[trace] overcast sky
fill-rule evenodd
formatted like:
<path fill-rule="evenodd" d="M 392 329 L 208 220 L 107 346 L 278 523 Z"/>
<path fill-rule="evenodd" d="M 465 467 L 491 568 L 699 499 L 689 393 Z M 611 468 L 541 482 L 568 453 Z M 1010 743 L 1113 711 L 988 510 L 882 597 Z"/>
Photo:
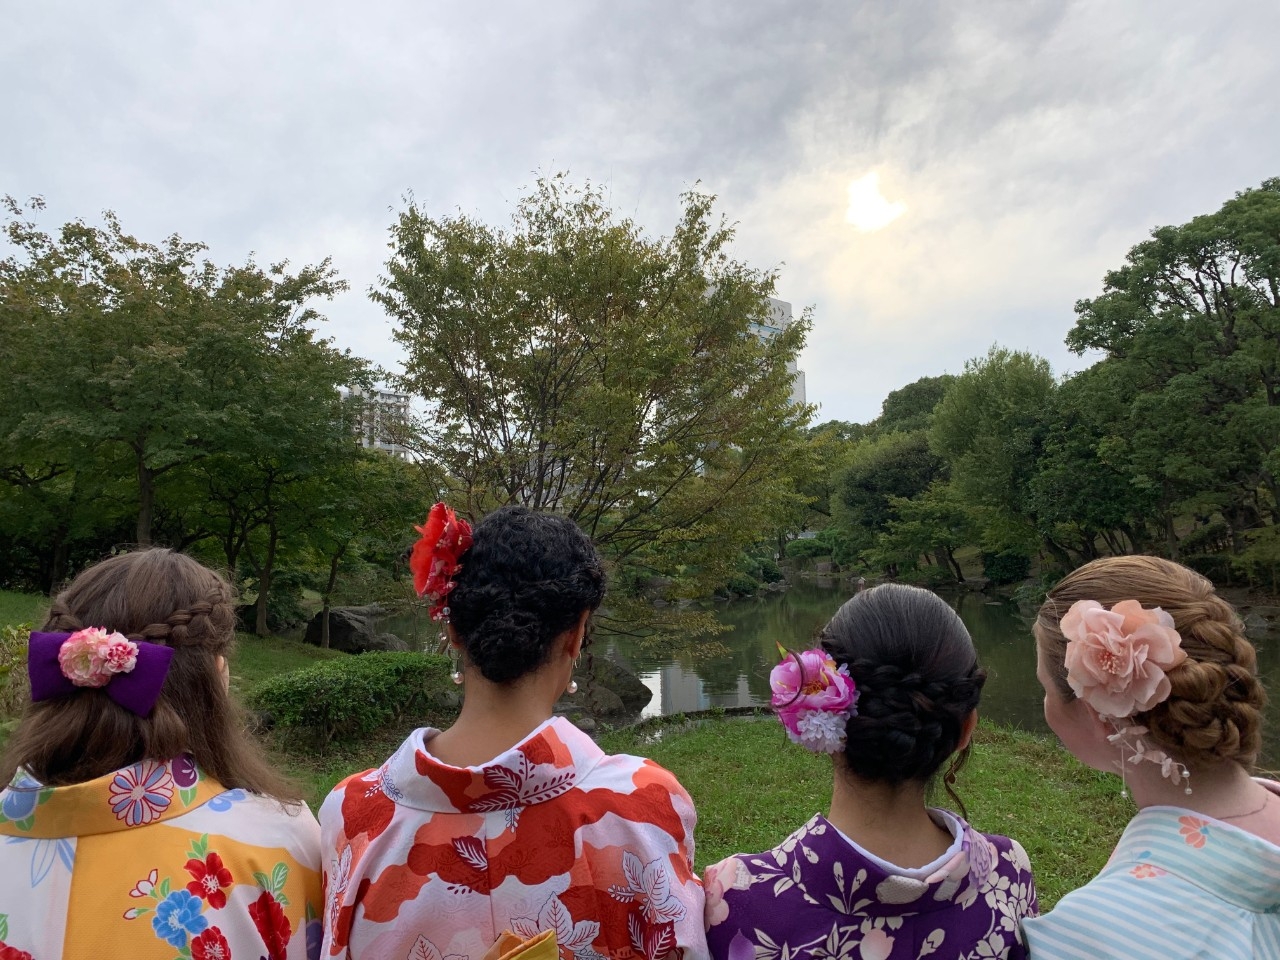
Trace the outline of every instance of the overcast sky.
<path fill-rule="evenodd" d="M 501 224 L 536 173 L 561 170 L 606 185 L 614 207 L 659 234 L 672 229 L 681 191 L 700 181 L 739 228 L 735 254 L 756 266 L 780 268 L 779 297 L 814 309 L 814 328 L 801 362 L 819 419 L 871 420 L 888 392 L 921 376 L 956 371 L 995 342 L 1043 354 L 1063 373 L 1087 363 L 1063 348 L 1075 300 L 1099 292 L 1103 274 L 1152 228 L 1214 210 L 1235 192 L 1279 174 L 1280 1 L 960 0 L 471 3 L 109 3 L 9 2 L 0 34 L 0 194 L 46 197 L 49 225 L 113 208 L 131 233 L 153 241 L 173 233 L 207 242 L 218 262 L 332 259 L 353 290 L 330 306 L 326 332 L 339 344 L 395 370 L 399 358 L 388 320 L 366 295 L 386 256 L 386 229 L 407 190 L 432 212 L 464 211 Z"/>

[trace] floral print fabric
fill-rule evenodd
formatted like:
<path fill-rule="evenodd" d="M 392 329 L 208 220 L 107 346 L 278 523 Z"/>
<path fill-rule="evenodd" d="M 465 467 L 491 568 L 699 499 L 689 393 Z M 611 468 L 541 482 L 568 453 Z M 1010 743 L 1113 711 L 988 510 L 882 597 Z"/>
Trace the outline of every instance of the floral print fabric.
<path fill-rule="evenodd" d="M 1023 917 L 1036 915 L 1038 907 L 1029 862 L 1021 846 L 1006 837 L 980 834 L 951 814 L 943 818 L 957 835 L 952 852 L 925 877 L 921 871 L 899 871 L 852 844 L 821 815 L 817 815 L 776 848 L 757 855 L 737 855 L 709 868 L 706 873 L 706 922 L 710 952 L 718 960 L 917 960 L 924 957 L 1025 959 L 1019 926 Z"/>
<path fill-rule="evenodd" d="M 320 940 L 319 826 L 306 807 L 294 811 L 241 790 L 227 790 L 203 774 L 188 755 L 167 763 L 143 761 L 88 783 L 47 788 L 20 772 L 0 796 L 0 960 L 11 957 L 79 959 L 106 955 L 177 960 L 301 960 L 318 955 Z"/>
<path fill-rule="evenodd" d="M 1091 882 L 1064 897 L 1050 913 L 1026 923 L 1025 932 L 1034 960 L 1061 960 L 1078 957 L 1135 960 L 1178 960 L 1182 958 L 1254 957 L 1280 960 L 1280 847 L 1227 823 L 1174 807 L 1158 806 L 1142 809 L 1127 826 L 1106 867 Z M 1280 794 L 1280 784 L 1262 781 L 1272 791 Z"/>
<path fill-rule="evenodd" d="M 327 799 L 320 812 L 325 854 L 325 956 L 403 960 L 479 960 L 505 929 L 525 938 L 554 929 L 561 960 L 704 958 L 701 888 L 692 868 L 694 813 L 689 796 L 669 772 L 647 760 L 623 755 L 608 756 L 567 720 L 554 717 L 508 751 L 480 767 L 456 768 L 439 762 L 428 752 L 435 729 L 416 730 L 381 768 L 347 778 Z"/>

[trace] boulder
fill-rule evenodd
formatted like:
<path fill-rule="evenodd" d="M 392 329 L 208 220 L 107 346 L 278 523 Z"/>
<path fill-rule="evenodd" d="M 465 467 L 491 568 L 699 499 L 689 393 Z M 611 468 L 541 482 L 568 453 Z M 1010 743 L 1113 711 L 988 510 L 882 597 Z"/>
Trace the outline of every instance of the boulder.
<path fill-rule="evenodd" d="M 583 710 L 591 717 L 618 717 L 638 714 L 653 696 L 652 691 L 642 683 L 631 669 L 602 654 L 592 658 L 592 676 L 578 676 L 579 689 L 576 694 L 565 697 L 568 703 Z"/>
<path fill-rule="evenodd" d="M 408 645 L 393 634 L 381 633 L 376 629 L 377 621 L 385 615 L 384 608 L 376 604 L 360 607 L 335 607 L 330 609 L 330 648 L 344 652 L 359 653 L 370 651 L 404 651 L 409 649 Z M 321 641 L 323 612 L 319 612 L 309 621 L 304 637 L 305 642 L 319 646 Z"/>
<path fill-rule="evenodd" d="M 639 678 L 635 672 L 628 667 L 607 656 L 594 656 L 592 662 L 592 671 L 595 684 L 602 686 L 614 693 L 628 712 L 639 712 L 652 700 L 653 693 Z"/>

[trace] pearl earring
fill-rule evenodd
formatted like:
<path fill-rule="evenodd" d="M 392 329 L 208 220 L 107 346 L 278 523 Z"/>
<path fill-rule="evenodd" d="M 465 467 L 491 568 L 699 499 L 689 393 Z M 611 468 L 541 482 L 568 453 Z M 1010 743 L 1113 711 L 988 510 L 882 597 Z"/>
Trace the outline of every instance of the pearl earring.
<path fill-rule="evenodd" d="M 460 662 L 460 655 L 455 647 L 451 652 L 452 671 L 451 676 L 452 682 L 457 685 L 461 685 L 464 680 Z"/>

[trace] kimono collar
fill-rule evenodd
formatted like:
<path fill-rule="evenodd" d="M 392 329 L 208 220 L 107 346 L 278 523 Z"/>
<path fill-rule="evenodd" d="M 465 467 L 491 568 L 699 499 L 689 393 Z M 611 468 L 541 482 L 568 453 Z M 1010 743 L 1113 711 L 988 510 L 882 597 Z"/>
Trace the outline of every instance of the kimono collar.
<path fill-rule="evenodd" d="M 1141 809 L 1126 828 L 1104 872 L 1136 869 L 1133 864 L 1142 864 L 1174 874 L 1226 902 L 1255 913 L 1280 913 L 1280 847 L 1226 822 L 1201 816 L 1182 807 L 1154 806 Z M 1278 784 L 1259 781 L 1274 792 L 1280 792 Z"/>
<path fill-rule="evenodd" d="M 109 833 L 168 820 L 186 813 L 225 792 L 224 787 L 200 771 L 188 753 L 167 762 L 145 760 L 93 780 L 66 786 L 44 786 L 23 770 L 18 770 L 9 786 L 0 793 L 0 836 L 51 839 Z"/>
<path fill-rule="evenodd" d="M 833 883 L 833 864 L 840 864 L 839 877 L 835 880 L 840 908 L 852 913 L 854 901 L 865 898 L 864 890 L 875 889 L 875 901 L 863 905 L 872 915 L 901 916 L 905 909 L 918 914 L 949 908 L 955 903 L 965 908 L 1000 882 L 1000 871 L 1017 866 L 1029 872 L 1029 864 L 1002 864 L 1000 855 L 988 839 L 952 813 L 959 839 L 954 854 L 934 864 L 928 876 L 917 876 L 921 871 L 903 871 L 871 855 L 847 838 L 822 815 L 818 814 L 770 852 L 747 859 L 754 872 L 787 878 L 803 888 L 821 892 Z M 855 878 L 856 882 L 846 885 L 846 877 Z"/>
<path fill-rule="evenodd" d="M 563 717 L 553 717 L 533 730 L 527 737 L 492 760 L 478 766 L 456 767 L 441 762 L 429 752 L 430 742 L 441 731 L 428 727 L 415 731 L 383 766 L 363 778 L 378 785 L 383 793 L 398 804 L 424 811 L 482 813 L 505 811 L 510 815 L 519 809 L 555 798 L 582 782 L 605 755 L 592 739 Z"/>

